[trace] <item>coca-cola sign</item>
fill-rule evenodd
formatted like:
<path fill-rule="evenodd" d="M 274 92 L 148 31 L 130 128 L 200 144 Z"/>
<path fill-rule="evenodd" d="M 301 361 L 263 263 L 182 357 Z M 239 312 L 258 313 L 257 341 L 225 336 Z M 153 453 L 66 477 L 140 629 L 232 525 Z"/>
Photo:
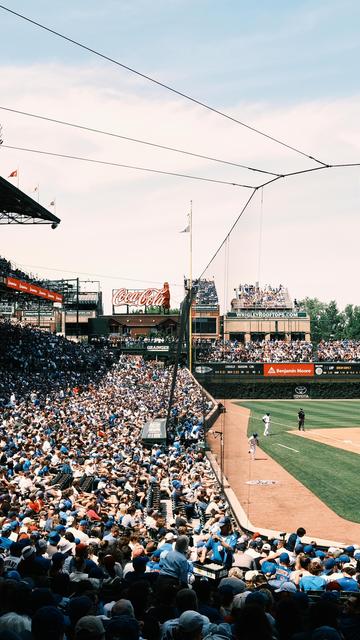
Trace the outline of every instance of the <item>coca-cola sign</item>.
<path fill-rule="evenodd" d="M 124 306 L 122 305 L 131 306 L 160 306 L 168 309 L 170 306 L 170 292 L 168 283 L 164 283 L 163 289 L 150 288 L 143 290 L 129 290 L 124 288 L 112 290 L 112 303 L 113 307 Z"/>

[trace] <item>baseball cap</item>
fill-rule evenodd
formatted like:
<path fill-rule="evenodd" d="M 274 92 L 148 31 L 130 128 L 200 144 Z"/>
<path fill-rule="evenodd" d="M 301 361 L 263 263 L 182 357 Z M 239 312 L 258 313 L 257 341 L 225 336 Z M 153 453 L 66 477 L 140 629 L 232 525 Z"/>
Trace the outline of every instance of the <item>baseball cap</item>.
<path fill-rule="evenodd" d="M 60 524 L 56 526 L 55 526 L 54 530 L 59 533 L 65 532 L 66 528 L 64 525 Z"/>
<path fill-rule="evenodd" d="M 24 560 L 29 559 L 35 552 L 35 548 L 32 546 L 27 546 L 23 548 L 22 553 Z"/>
<path fill-rule="evenodd" d="M 229 576 L 231 577 L 226 577 L 222 578 L 219 584 L 219 587 L 226 587 L 230 588 L 234 596 L 235 595 L 244 592 L 246 588 L 246 585 L 244 581 L 234 576 Z"/>
<path fill-rule="evenodd" d="M 231 521 L 229 517 L 227 516 L 225 516 L 220 519 L 218 524 L 221 526 L 229 524 L 231 524 Z"/>
<path fill-rule="evenodd" d="M 305 545 L 303 551 L 308 554 L 313 552 L 313 546 L 311 545 Z"/>
<path fill-rule="evenodd" d="M 6 573 L 5 578 L 8 579 L 15 580 L 16 582 L 20 582 L 21 580 L 22 579 L 20 574 L 15 570 L 11 570 Z"/>
<path fill-rule="evenodd" d="M 271 551 L 271 545 L 268 543 L 264 543 L 262 547 L 262 550 L 267 551 Z"/>
<path fill-rule="evenodd" d="M 40 550 L 46 550 L 48 545 L 47 544 L 46 540 L 42 539 L 40 539 L 36 541 L 36 548 Z"/>
<path fill-rule="evenodd" d="M 338 562 L 343 563 L 349 563 L 350 561 L 350 557 L 348 555 L 344 554 L 343 554 L 338 557 Z"/>
<path fill-rule="evenodd" d="M 54 531 L 50 533 L 48 537 L 49 541 L 52 545 L 57 545 L 60 541 L 60 535 L 56 532 Z"/>
<path fill-rule="evenodd" d="M 315 552 L 315 556 L 318 558 L 322 559 L 326 557 L 326 556 L 325 552 L 324 552 L 320 550 L 316 550 Z"/>
<path fill-rule="evenodd" d="M 240 594 L 236 594 L 233 599 L 231 607 L 232 610 L 239 609 L 243 608 L 245 605 L 247 596 L 252 592 L 248 590 L 247 590 Z"/>
<path fill-rule="evenodd" d="M 354 553 L 355 549 L 356 548 L 352 545 L 348 545 L 350 546 L 345 547 L 344 551 L 348 554 L 350 554 Z"/>
<path fill-rule="evenodd" d="M 297 591 L 296 585 L 293 583 L 289 581 L 283 581 L 283 582 L 278 589 L 275 589 L 275 592 L 278 593 L 283 592 L 296 593 Z"/>
<path fill-rule="evenodd" d="M 202 628 L 204 624 L 209 622 L 208 618 L 193 610 L 188 610 L 181 614 L 179 618 L 179 627 L 181 631 L 185 632 L 193 632 L 194 630 Z"/>
<path fill-rule="evenodd" d="M 252 581 L 255 577 L 259 575 L 259 571 L 255 570 L 249 570 L 248 572 L 247 570 L 244 577 L 246 581 Z"/>
<path fill-rule="evenodd" d="M 279 557 L 280 562 L 285 563 L 290 563 L 290 560 L 289 555 L 285 552 L 283 553 L 281 553 Z"/>
<path fill-rule="evenodd" d="M 324 569 L 328 571 L 332 569 L 336 566 L 337 563 L 335 559 L 331 558 L 330 558 L 326 560 L 324 566 L 326 568 Z"/>
<path fill-rule="evenodd" d="M 166 532 L 165 539 L 167 541 L 172 541 L 176 539 L 176 537 L 174 533 L 172 532 L 168 532 L 167 534 Z"/>
<path fill-rule="evenodd" d="M 276 571 L 276 565 L 274 562 L 266 561 L 262 563 L 261 568 L 262 572 L 265 574 L 274 574 Z"/>
<path fill-rule="evenodd" d="M 95 616 L 89 615 L 90 616 L 85 616 L 79 619 L 75 627 L 75 637 L 86 635 L 86 640 L 91 640 L 91 638 L 97 638 L 100 636 L 105 634 L 105 630 L 103 624 L 101 620 Z M 83 633 L 80 632 L 87 632 Z"/>

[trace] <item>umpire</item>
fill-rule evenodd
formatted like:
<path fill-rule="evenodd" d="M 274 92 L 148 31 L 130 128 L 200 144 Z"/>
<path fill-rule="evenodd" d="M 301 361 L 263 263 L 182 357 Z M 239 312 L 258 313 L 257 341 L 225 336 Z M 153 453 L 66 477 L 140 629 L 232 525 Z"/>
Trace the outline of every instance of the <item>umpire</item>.
<path fill-rule="evenodd" d="M 305 413 L 301 407 L 298 413 L 298 430 L 301 431 L 305 431 Z"/>

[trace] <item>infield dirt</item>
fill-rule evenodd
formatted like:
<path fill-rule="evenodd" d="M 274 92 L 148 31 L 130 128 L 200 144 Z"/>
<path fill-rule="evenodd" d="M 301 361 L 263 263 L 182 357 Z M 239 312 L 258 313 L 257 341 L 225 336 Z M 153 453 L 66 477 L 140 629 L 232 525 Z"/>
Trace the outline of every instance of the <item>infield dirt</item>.
<path fill-rule="evenodd" d="M 347 544 L 360 543 L 360 524 L 353 523 L 340 517 L 258 446 L 255 460 L 251 462 L 248 450 L 247 432 L 250 410 L 228 400 L 224 402 L 227 413 L 222 413 L 210 431 L 208 438 L 211 449 L 220 464 L 221 439 L 213 431 L 222 432 L 224 436 L 224 473 L 248 517 L 255 527 L 291 532 L 301 526 L 305 527 L 308 536 L 328 540 L 337 540 Z M 318 432 L 329 431 L 340 440 L 353 440 L 352 431 L 359 432 L 359 452 L 360 450 L 360 429 L 319 429 Z M 262 484 L 258 481 L 271 481 L 275 484 Z M 310 437 L 307 431 L 299 437 Z M 347 443 L 354 452 L 354 445 Z M 343 433 L 336 435 L 337 430 Z"/>

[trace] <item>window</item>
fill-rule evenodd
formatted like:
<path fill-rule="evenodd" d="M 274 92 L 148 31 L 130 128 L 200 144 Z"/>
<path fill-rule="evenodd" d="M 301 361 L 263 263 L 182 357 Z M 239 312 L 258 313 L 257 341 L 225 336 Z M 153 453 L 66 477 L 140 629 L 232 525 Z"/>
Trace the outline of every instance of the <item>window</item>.
<path fill-rule="evenodd" d="M 193 334 L 216 334 L 216 318 L 209 318 L 205 317 L 203 318 L 197 318 L 193 319 L 192 326 L 192 330 Z"/>

